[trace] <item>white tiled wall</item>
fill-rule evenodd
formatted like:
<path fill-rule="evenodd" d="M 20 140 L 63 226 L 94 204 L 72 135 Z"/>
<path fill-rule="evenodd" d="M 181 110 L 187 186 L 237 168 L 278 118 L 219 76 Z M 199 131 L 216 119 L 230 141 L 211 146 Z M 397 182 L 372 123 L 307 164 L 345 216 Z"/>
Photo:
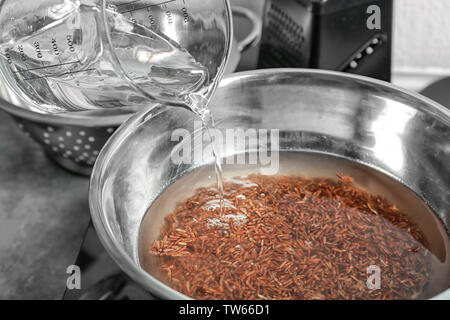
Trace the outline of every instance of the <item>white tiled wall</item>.
<path fill-rule="evenodd" d="M 393 82 L 414 90 L 420 90 L 428 83 L 445 76 L 450 76 L 450 0 L 394 0 L 394 22 L 393 55 Z"/>
<path fill-rule="evenodd" d="M 394 36 L 394 65 L 398 68 L 416 68 L 432 70 L 435 69 L 443 71 L 450 72 L 450 0 L 394 0 L 395 5 Z"/>

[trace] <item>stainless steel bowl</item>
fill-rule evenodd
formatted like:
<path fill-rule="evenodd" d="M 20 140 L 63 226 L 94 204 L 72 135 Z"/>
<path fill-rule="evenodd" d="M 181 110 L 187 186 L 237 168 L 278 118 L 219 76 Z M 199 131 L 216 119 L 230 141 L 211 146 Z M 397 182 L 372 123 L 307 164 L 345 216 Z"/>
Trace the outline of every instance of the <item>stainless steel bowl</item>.
<path fill-rule="evenodd" d="M 436 225 L 442 224 L 448 234 L 450 223 L 450 110 L 424 97 L 373 79 L 341 73 L 295 69 L 273 69 L 232 74 L 223 80 L 211 104 L 212 110 L 219 128 L 263 128 L 280 129 L 280 150 L 294 150 L 324 153 L 346 158 L 373 167 L 402 182 L 427 203 L 436 213 Z M 118 130 L 102 150 L 93 170 L 90 188 L 90 206 L 93 222 L 100 238 L 106 249 L 124 271 L 146 289 L 163 298 L 188 298 L 160 281 L 158 274 L 149 274 L 140 267 L 138 241 L 140 223 L 152 203 L 164 189 L 179 177 L 194 168 L 212 162 L 211 158 L 195 163 L 178 166 L 169 160 L 176 142 L 171 141 L 170 134 L 174 128 L 189 128 L 195 118 L 190 112 L 181 108 L 160 105 L 132 117 Z M 152 217 L 152 231 L 156 239 L 164 220 L 164 214 Z M 450 289 L 440 294 L 440 298 L 450 298 Z M 186 186 L 186 192 L 195 189 L 195 182 Z M 230 155 L 240 150 L 228 150 Z M 434 221 L 425 227 L 432 227 Z M 447 253 L 444 259 L 450 259 Z"/>

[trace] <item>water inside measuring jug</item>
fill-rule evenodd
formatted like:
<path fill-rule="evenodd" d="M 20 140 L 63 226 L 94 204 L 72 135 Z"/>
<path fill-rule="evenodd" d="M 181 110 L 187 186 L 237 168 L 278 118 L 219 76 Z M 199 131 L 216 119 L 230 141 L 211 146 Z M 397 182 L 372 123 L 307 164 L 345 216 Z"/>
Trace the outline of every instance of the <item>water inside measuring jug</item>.
<path fill-rule="evenodd" d="M 111 28 L 110 37 L 116 59 L 101 32 L 102 24 L 100 8 L 81 4 L 77 2 L 67 1 L 62 4 L 51 8 L 47 20 L 36 19 L 31 12 L 19 21 L 15 21 L 14 27 L 2 31 L 2 39 L 9 39 L 0 46 L 2 72 L 16 93 L 30 103 L 30 108 L 45 113 L 110 109 L 115 107 L 138 108 L 149 103 L 149 99 L 144 92 L 150 94 L 155 100 L 169 102 L 181 102 L 190 93 L 200 91 L 209 80 L 208 70 L 193 57 L 188 51 L 160 32 L 130 20 L 112 7 L 108 8 L 106 12 L 107 21 Z M 117 68 L 119 61 L 122 69 Z"/>

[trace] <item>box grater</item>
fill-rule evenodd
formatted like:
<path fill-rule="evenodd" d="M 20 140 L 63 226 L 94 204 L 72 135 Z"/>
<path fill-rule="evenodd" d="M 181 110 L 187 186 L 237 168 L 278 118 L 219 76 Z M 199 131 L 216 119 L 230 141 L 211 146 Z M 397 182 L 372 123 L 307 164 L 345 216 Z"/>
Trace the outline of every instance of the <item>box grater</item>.
<path fill-rule="evenodd" d="M 258 68 L 290 67 L 315 68 L 342 71 L 360 74 L 390 81 L 391 57 L 392 11 L 392 0 L 267 0 L 264 18 L 264 24 Z M 366 11 L 371 4 L 380 7 L 381 29 L 370 30 L 367 26 L 367 20 L 371 15 Z"/>

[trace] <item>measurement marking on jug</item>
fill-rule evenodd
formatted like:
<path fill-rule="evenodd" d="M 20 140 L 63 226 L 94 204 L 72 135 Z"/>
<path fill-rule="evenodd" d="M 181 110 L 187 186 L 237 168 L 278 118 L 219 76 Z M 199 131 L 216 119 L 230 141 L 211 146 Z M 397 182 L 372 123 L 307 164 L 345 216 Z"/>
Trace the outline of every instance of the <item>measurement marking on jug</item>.
<path fill-rule="evenodd" d="M 143 1 L 141 0 L 134 0 L 129 2 L 116 5 L 116 7 L 124 6 L 132 4 L 138 2 Z"/>
<path fill-rule="evenodd" d="M 80 62 L 78 61 L 72 61 L 74 62 L 69 62 L 57 64 L 51 65 L 40 67 L 32 68 L 27 70 L 21 71 L 22 70 L 14 71 L 14 73 L 20 73 L 26 71 L 31 71 L 43 69 L 55 67 L 58 67 L 71 64 L 76 64 Z"/>
<path fill-rule="evenodd" d="M 53 37 L 51 41 L 52 45 L 53 51 L 56 56 L 59 56 L 60 52 L 58 47 L 57 40 L 54 38 Z"/>
<path fill-rule="evenodd" d="M 38 59 L 42 59 L 43 57 L 40 46 L 40 43 L 37 41 L 33 43 L 33 44 L 35 48 L 36 54 Z"/>
<path fill-rule="evenodd" d="M 71 74 L 72 75 L 77 73 L 93 71 L 97 71 L 96 70 L 95 68 L 90 68 L 92 69 L 80 70 L 68 72 L 52 75 L 52 76 L 57 78 L 62 76 Z M 47 78 L 47 76 L 39 76 L 35 77 L 25 79 L 23 80 L 28 81 L 40 79 Z"/>
<path fill-rule="evenodd" d="M 167 22 L 168 22 L 170 26 L 173 22 L 172 12 L 167 9 L 166 8 L 166 12 L 165 13 L 167 18 Z"/>
<path fill-rule="evenodd" d="M 165 4 L 177 1 L 178 0 L 169 0 L 156 4 L 148 5 L 127 10 L 120 11 L 118 12 L 122 14 L 127 13 L 137 11 L 144 9 L 145 9 L 157 6 L 165 5 Z"/>
<path fill-rule="evenodd" d="M 183 7 L 182 9 L 182 13 L 184 20 L 185 23 L 188 23 L 190 19 L 188 11 L 186 7 Z"/>
<path fill-rule="evenodd" d="M 137 24 L 137 20 L 133 17 L 133 12 L 129 12 L 130 16 L 130 20 L 132 23 L 136 25 Z"/>
<path fill-rule="evenodd" d="M 24 63 L 27 59 L 26 54 L 25 56 L 24 50 L 22 45 L 18 45 L 19 55 L 20 53 L 21 59 Z"/>
<path fill-rule="evenodd" d="M 12 63 L 11 55 L 10 54 L 10 48 L 6 48 L 4 51 L 5 56 L 7 60 L 7 63 L 11 65 Z"/>
<path fill-rule="evenodd" d="M 148 18 L 149 22 L 151 27 L 157 27 L 157 23 L 156 20 L 152 14 L 149 7 L 148 9 L 147 7 L 147 12 L 149 13 Z"/>
<path fill-rule="evenodd" d="M 20 71 L 22 72 L 24 72 L 28 71 L 27 61 L 27 57 L 25 54 L 24 49 L 22 45 L 18 45 L 17 48 L 18 51 L 21 59 L 24 64 L 25 70 Z M 16 73 L 19 71 L 17 71 L 18 66 L 14 65 L 13 61 L 12 60 L 11 54 L 10 52 L 11 48 L 5 48 L 4 53 L 6 59 L 8 64 L 12 66 L 17 70 L 12 73 Z"/>
<path fill-rule="evenodd" d="M 73 43 L 73 39 L 71 35 L 67 35 L 66 38 L 68 47 L 69 47 L 70 52 L 75 52 L 74 44 Z"/>

